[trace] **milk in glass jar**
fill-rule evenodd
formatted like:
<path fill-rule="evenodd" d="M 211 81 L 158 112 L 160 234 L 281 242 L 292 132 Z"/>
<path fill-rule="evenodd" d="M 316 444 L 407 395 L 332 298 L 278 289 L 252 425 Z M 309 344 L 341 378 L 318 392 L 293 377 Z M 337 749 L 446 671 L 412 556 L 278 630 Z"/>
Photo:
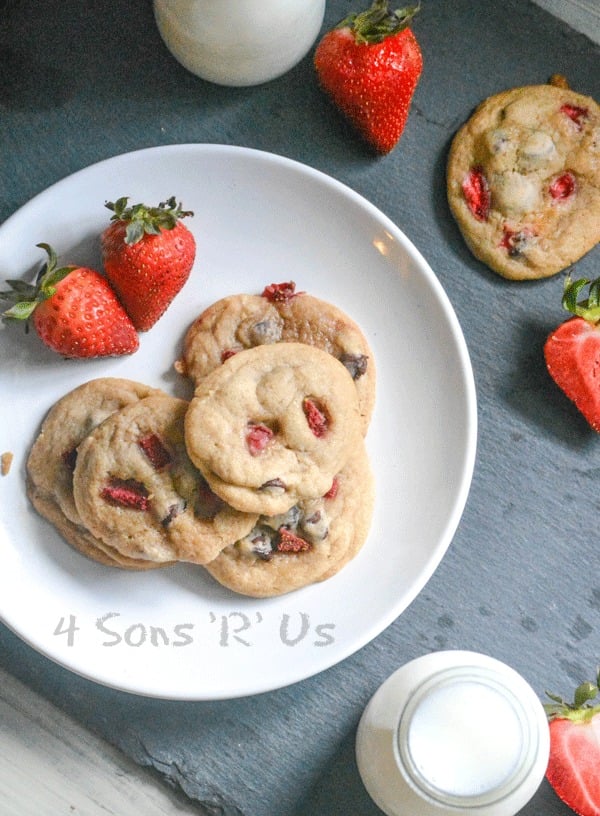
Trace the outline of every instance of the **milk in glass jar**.
<path fill-rule="evenodd" d="M 251 86 L 274 79 L 291 69 L 307 54 L 317 38 L 324 18 L 325 0 L 154 0 L 155 19 L 160 33 L 166 45 L 176 59 L 191 72 L 214 83 L 232 86 Z"/>

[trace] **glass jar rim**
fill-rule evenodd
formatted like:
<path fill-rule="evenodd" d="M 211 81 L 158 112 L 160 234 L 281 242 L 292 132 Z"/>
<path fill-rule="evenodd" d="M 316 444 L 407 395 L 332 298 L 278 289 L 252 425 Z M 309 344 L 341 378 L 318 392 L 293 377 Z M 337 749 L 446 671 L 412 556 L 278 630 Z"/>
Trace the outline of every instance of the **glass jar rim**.
<path fill-rule="evenodd" d="M 440 670 L 428 678 L 410 694 L 400 714 L 396 733 L 395 748 L 398 765 L 407 783 L 418 793 L 435 803 L 464 810 L 490 806 L 498 803 L 510 796 L 523 784 L 534 765 L 538 749 L 538 734 L 533 715 L 523 703 L 511 680 L 505 673 L 477 665 L 464 665 Z M 508 769 L 492 784 L 485 788 L 471 792 L 449 790 L 447 786 L 439 784 L 422 770 L 422 751 L 415 749 L 414 736 L 411 732 L 417 718 L 423 715 L 423 707 L 436 695 L 463 691 L 470 684 L 471 688 L 476 685 L 485 692 L 490 701 L 494 702 L 513 713 L 513 725 L 520 740 Z M 479 714 L 484 722 L 485 711 Z M 476 773 L 475 763 L 472 770 Z"/>

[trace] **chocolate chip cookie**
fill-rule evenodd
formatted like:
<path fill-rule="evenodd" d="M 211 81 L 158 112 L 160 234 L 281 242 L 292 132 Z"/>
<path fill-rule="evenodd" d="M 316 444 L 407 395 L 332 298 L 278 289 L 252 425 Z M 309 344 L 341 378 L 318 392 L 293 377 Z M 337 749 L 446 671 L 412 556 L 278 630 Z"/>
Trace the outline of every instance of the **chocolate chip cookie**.
<path fill-rule="evenodd" d="M 230 505 L 243 511 L 273 515 L 286 511 L 301 499 L 318 497 L 327 492 L 335 475 L 342 468 L 362 437 L 362 428 L 357 395 L 352 377 L 342 363 L 323 350 L 306 344 L 283 342 L 258 346 L 236 353 L 199 381 L 185 419 L 185 439 L 190 458 L 201 471 L 214 492 Z"/>
<path fill-rule="evenodd" d="M 38 512 L 55 526 L 62 536 L 76 549 L 91 558 L 107 565 L 131 568 L 147 569 L 156 565 L 123 556 L 90 534 L 83 525 L 73 499 L 73 474 L 79 445 L 90 432 L 113 413 L 150 395 L 162 392 L 143 384 L 122 378 L 99 378 L 82 384 L 61 398 L 48 412 L 30 452 L 27 463 L 27 490 L 29 498 Z"/>
<path fill-rule="evenodd" d="M 249 534 L 234 544 L 225 548 L 217 558 L 205 567 L 219 583 L 236 592 L 255 597 L 264 597 L 280 595 L 333 576 L 359 552 L 367 537 L 372 514 L 374 497 L 374 483 L 366 451 L 362 440 L 344 468 L 335 478 L 330 489 L 322 498 L 302 500 L 286 512 L 276 516 L 262 516 Z"/>
<path fill-rule="evenodd" d="M 61 510 L 58 504 L 47 494 L 35 492 L 30 494 L 30 499 L 37 512 L 51 523 L 63 539 L 77 551 L 90 559 L 106 566 L 132 570 L 147 570 L 167 566 L 169 564 L 153 562 L 146 559 L 127 557 L 94 536 L 81 524 L 76 524 L 68 519 Z"/>
<path fill-rule="evenodd" d="M 241 513 L 227 506 L 210 491 L 201 475 L 188 458 L 184 440 L 184 417 L 188 408 L 188 402 L 165 395 L 154 395 L 128 406 L 106 419 L 79 446 L 73 478 L 73 490 L 76 507 L 85 527 L 95 536 L 123 555 L 157 562 L 186 561 L 203 564 L 215 558 L 224 547 L 246 534 L 254 525 L 257 516 Z"/>
<path fill-rule="evenodd" d="M 296 292 L 294 283 L 272 284 L 266 287 L 262 295 L 234 295 L 221 299 L 209 307 L 197 318 L 189 329 L 184 340 L 183 356 L 178 365 L 179 370 L 196 382 L 220 365 L 226 359 L 244 349 L 281 342 L 301 342 L 327 351 L 343 363 L 351 375 L 356 387 L 364 431 L 368 426 L 374 406 L 376 376 L 374 359 L 367 340 L 358 325 L 339 308 L 323 300 L 302 292 Z"/>
<path fill-rule="evenodd" d="M 504 91 L 485 100 L 453 139 L 447 167 L 447 192 L 450 207 L 467 244 L 475 256 L 504 277 L 516 280 L 536 279 L 553 275 L 575 262 L 595 246 L 600 239 L 600 108 L 594 100 L 564 87 L 549 84 L 522 87 Z"/>

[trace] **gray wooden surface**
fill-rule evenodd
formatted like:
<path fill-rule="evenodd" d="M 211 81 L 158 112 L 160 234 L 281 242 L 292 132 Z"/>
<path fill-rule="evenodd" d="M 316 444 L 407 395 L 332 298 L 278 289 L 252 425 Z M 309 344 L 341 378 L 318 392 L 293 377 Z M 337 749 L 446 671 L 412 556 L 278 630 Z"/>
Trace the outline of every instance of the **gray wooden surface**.
<path fill-rule="evenodd" d="M 540 348 L 547 333 L 564 317 L 559 305 L 561 277 L 533 284 L 512 284 L 498 278 L 471 257 L 449 215 L 444 193 L 444 164 L 451 136 L 482 98 L 510 86 L 545 81 L 554 71 L 567 75 L 573 88 L 600 99 L 600 48 L 528 1 L 427 0 L 414 27 L 425 54 L 425 67 L 406 132 L 398 148 L 386 158 L 374 159 L 337 117 L 316 87 L 309 57 L 282 79 L 254 89 L 226 89 L 204 83 L 183 70 L 164 49 L 154 25 L 149 1 L 103 0 L 90 4 L 69 0 L 6 0 L 0 3 L 0 221 L 53 182 L 99 159 L 146 146 L 182 142 L 216 142 L 243 145 L 283 154 L 321 169 L 363 194 L 403 229 L 435 269 L 456 310 L 470 350 L 478 393 L 479 443 L 472 489 L 455 540 L 432 579 L 406 612 L 371 644 L 321 675 L 260 697 L 208 703 L 185 703 L 146 699 L 107 689 L 73 675 L 40 656 L 5 628 L 0 626 L 0 665 L 141 765 L 149 766 L 196 802 L 200 813 L 252 816 L 305 816 L 309 814 L 375 816 L 379 812 L 363 790 L 353 758 L 355 729 L 364 705 L 380 683 L 399 665 L 416 656 L 436 649 L 463 648 L 485 652 L 509 663 L 543 696 L 545 688 L 563 692 L 590 676 L 600 658 L 600 578 L 596 554 L 600 440 L 552 384 L 545 371 Z M 569 813 L 545 783 L 523 813 L 556 816 Z M 348 0 L 328 0 L 325 27 L 332 25 L 352 7 Z M 577 274 L 594 278 L 599 273 L 598 248 L 577 265 Z"/>

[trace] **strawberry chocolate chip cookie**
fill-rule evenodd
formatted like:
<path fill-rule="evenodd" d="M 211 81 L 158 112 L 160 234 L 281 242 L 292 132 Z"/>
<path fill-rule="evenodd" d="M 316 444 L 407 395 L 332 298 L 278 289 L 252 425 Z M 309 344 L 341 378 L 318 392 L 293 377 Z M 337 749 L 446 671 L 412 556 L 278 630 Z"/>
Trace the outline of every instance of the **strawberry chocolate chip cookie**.
<path fill-rule="evenodd" d="M 233 355 L 199 382 L 185 419 L 185 439 L 190 458 L 202 472 L 213 491 L 233 507 L 245 512 L 273 515 L 285 512 L 301 499 L 323 496 L 330 488 L 333 478 L 345 464 L 350 454 L 362 441 L 362 428 L 355 385 L 350 374 L 343 364 L 325 351 L 302 343 L 276 343 L 256 346 Z"/>
<path fill-rule="evenodd" d="M 600 241 L 600 107 L 593 99 L 556 84 L 513 88 L 486 99 L 456 135 L 451 146 L 447 169 L 447 190 L 449 205 L 467 244 L 475 256 L 505 278 L 517 280 L 536 279 L 551 276 L 577 261 Z"/>
<path fill-rule="evenodd" d="M 96 561 L 112 566 L 143 569 L 157 565 L 150 562 L 125 556 L 90 533 L 85 527 L 75 505 L 73 494 L 73 473 L 77 459 L 78 447 L 91 432 L 108 417 L 126 406 L 134 404 L 147 397 L 161 392 L 146 385 L 122 378 L 98 378 L 77 387 L 54 404 L 46 416 L 28 457 L 27 466 L 27 491 L 32 504 L 40 514 L 48 520 L 74 548 Z"/>
<path fill-rule="evenodd" d="M 337 306 L 304 292 L 298 292 L 293 282 L 266 285 L 261 295 L 236 294 L 223 298 L 207 308 L 189 328 L 184 341 L 183 355 L 178 364 L 179 370 L 196 382 L 220 365 L 225 360 L 244 349 L 281 342 L 305 343 L 327 351 L 346 366 L 355 384 L 363 426 L 366 433 L 375 401 L 375 362 L 367 341 L 359 326 Z"/>
<path fill-rule="evenodd" d="M 362 441 L 342 471 L 335 477 L 332 487 L 324 496 L 314 499 L 303 499 L 286 512 L 275 516 L 260 516 L 256 525 L 244 538 L 225 548 L 217 558 L 205 567 L 209 573 L 221 584 L 239 593 L 255 597 L 264 597 L 280 595 L 333 576 L 358 553 L 366 539 L 372 514 L 374 497 L 374 483 L 367 454 Z"/>
<path fill-rule="evenodd" d="M 73 489 L 76 506 L 86 528 L 95 536 L 126 556 L 160 563 L 176 560 L 204 564 L 216 557 L 224 547 L 247 534 L 256 521 L 256 516 L 240 513 L 227 506 L 210 491 L 201 475 L 189 460 L 184 443 L 184 418 L 189 403 L 166 395 L 147 397 L 112 415 L 89 435 L 79 447 L 73 478 Z"/>

